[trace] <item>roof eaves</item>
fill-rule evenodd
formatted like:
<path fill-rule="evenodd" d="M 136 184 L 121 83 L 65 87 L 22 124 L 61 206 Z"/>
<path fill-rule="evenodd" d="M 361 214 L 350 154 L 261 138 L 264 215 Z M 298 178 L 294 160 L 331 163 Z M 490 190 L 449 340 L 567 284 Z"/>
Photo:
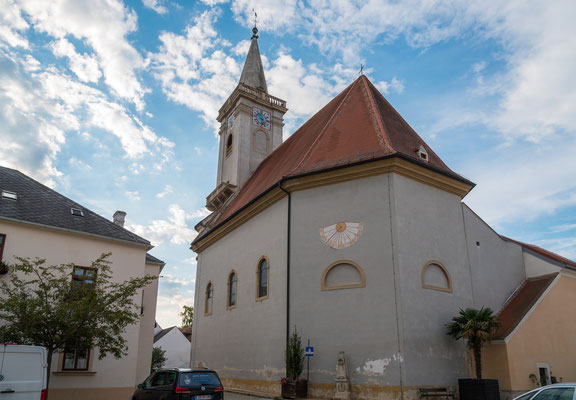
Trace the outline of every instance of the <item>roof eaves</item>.
<path fill-rule="evenodd" d="M 414 158 L 409 157 L 401 153 L 394 153 L 392 154 L 348 164 L 331 167 L 304 173 L 299 173 L 292 175 L 283 177 L 260 194 L 256 196 L 243 206 L 237 210 L 224 220 L 220 222 L 213 227 L 207 229 L 195 238 L 191 244 L 191 248 L 201 240 L 205 238 L 246 209 L 261 198 L 277 187 L 281 187 L 282 183 L 294 179 L 323 173 L 331 171 L 354 166 L 383 160 L 396 157 L 412 162 L 445 176 L 458 180 L 474 187 L 476 184 L 454 173 L 449 173 L 444 170 L 419 161 Z"/>
<path fill-rule="evenodd" d="M 56 226 L 27 221 L 28 220 L 17 219 L 1 216 L 0 215 L 0 220 L 4 220 L 12 222 L 35 226 L 48 229 L 51 229 L 64 232 L 82 235 L 117 242 L 145 247 L 149 250 L 154 247 L 148 241 L 144 242 L 140 241 L 134 241 L 123 239 L 113 237 L 104 235 L 100 235 L 83 231 L 59 227 Z"/>

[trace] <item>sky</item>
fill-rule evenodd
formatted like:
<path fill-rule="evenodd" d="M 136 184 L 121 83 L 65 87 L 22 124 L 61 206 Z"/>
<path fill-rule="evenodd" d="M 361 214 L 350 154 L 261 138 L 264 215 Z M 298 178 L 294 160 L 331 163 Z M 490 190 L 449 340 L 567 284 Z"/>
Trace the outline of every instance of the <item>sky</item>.
<path fill-rule="evenodd" d="M 288 102 L 284 131 L 285 138 L 358 77 L 361 63 L 365 74 L 451 169 L 478 184 L 463 200 L 500 234 L 543 247 L 576 260 L 576 77 L 576 2 L 572 0 L 259 0 L 49 0 L 0 0 L 0 165 L 15 168 L 109 219 L 117 209 L 127 212 L 126 227 L 154 244 L 150 253 L 166 262 L 159 285 L 157 319 L 162 328 L 180 324 L 182 305 L 193 305 L 196 261 L 189 244 L 197 236 L 193 226 L 208 214 L 204 199 L 215 188 L 218 150 L 216 113 L 237 84 L 249 44 L 256 9 L 259 40 L 269 93 Z"/>

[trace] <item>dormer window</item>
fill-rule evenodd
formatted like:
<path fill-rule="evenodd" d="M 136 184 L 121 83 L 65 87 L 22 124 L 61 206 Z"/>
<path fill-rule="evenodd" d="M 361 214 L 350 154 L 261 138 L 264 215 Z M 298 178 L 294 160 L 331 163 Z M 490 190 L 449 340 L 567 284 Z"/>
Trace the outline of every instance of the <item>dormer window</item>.
<path fill-rule="evenodd" d="M 417 154 L 419 158 L 425 161 L 428 161 L 428 155 L 426 150 L 424 146 L 420 146 L 416 151 Z"/>
<path fill-rule="evenodd" d="M 83 217 L 84 215 L 82 210 L 80 209 L 75 208 L 71 208 L 71 214 L 75 216 L 79 216 Z"/>
<path fill-rule="evenodd" d="M 228 156 L 232 153 L 233 137 L 232 133 L 230 133 L 227 137 L 226 142 L 226 146 L 225 155 Z"/>
<path fill-rule="evenodd" d="M 2 198 L 13 200 L 17 200 L 17 194 L 14 192 L 3 190 L 1 194 Z"/>

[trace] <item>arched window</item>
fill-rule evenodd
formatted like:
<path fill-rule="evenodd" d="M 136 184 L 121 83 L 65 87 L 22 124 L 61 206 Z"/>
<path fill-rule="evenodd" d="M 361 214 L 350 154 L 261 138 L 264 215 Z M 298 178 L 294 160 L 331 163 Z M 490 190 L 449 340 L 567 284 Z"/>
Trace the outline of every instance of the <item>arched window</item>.
<path fill-rule="evenodd" d="M 225 152 L 226 156 L 230 155 L 232 151 L 233 139 L 233 134 L 231 133 L 229 133 L 226 140 L 226 147 Z"/>
<path fill-rule="evenodd" d="M 341 260 L 329 265 L 324 272 L 322 277 L 321 286 L 321 290 L 332 290 L 354 288 L 362 288 L 366 286 L 366 278 L 363 270 L 359 265 L 352 261 L 348 260 Z"/>
<path fill-rule="evenodd" d="M 235 271 L 234 270 L 229 274 L 228 281 L 228 291 L 227 308 L 230 309 L 235 307 L 236 306 L 237 296 L 237 275 Z"/>
<path fill-rule="evenodd" d="M 262 300 L 268 298 L 269 290 L 268 286 L 269 278 L 269 263 L 267 257 L 262 257 L 259 262 L 257 268 L 256 275 L 257 273 L 257 287 L 256 300 Z"/>
<path fill-rule="evenodd" d="M 442 264 L 437 261 L 430 261 L 423 267 L 421 275 L 422 284 L 422 288 L 436 290 L 447 292 L 452 292 L 452 287 L 451 278 L 446 268 Z"/>
<path fill-rule="evenodd" d="M 205 315 L 211 315 L 212 313 L 213 293 L 213 286 L 212 282 L 209 282 L 206 287 L 205 298 L 205 309 L 204 311 Z"/>

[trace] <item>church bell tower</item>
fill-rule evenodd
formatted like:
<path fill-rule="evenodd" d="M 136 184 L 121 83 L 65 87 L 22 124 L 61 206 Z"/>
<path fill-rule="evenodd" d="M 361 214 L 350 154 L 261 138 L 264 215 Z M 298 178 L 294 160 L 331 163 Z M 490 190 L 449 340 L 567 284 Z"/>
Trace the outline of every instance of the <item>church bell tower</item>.
<path fill-rule="evenodd" d="M 238 85 L 220 109 L 217 119 L 220 124 L 217 184 L 216 188 L 207 198 L 206 207 L 211 211 L 216 211 L 229 199 L 231 195 L 245 183 L 264 159 L 282 143 L 283 117 L 287 110 L 285 101 L 268 94 L 267 86 L 258 45 L 258 29 L 254 25 L 250 46 Z"/>

